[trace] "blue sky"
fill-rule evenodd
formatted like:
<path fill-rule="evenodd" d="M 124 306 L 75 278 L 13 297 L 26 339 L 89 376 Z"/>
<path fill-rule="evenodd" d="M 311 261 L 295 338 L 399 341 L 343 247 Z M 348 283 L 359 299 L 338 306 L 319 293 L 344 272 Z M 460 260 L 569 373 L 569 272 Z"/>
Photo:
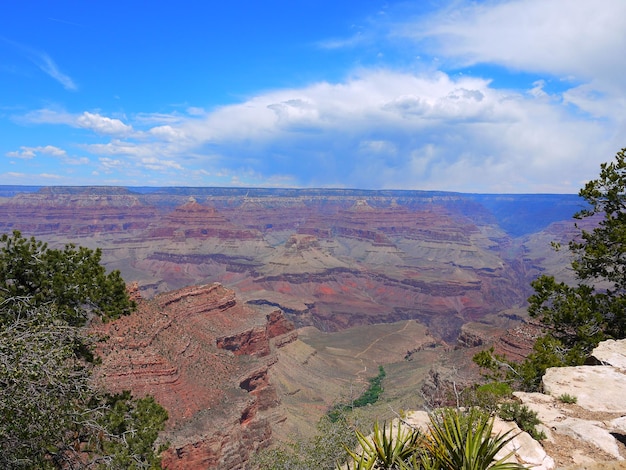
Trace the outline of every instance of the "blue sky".
<path fill-rule="evenodd" d="M 496 193 L 574 193 L 599 170 L 626 142 L 626 0 L 371 1 L 284 0 L 215 2 L 211 1 L 21 1 L 0 5 L 0 184 L 77 185 L 324 187 L 380 189 L 424 189 Z"/>

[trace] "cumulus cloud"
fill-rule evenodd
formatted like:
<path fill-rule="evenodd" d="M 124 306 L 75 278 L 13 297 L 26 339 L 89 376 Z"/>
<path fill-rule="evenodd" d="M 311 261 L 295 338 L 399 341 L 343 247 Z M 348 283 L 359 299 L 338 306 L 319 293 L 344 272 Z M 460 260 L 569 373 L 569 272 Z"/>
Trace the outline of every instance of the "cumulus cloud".
<path fill-rule="evenodd" d="M 595 174 L 598 164 L 616 151 L 621 120 L 615 108 L 602 107 L 604 98 L 577 86 L 558 97 L 547 96 L 539 80 L 530 89 L 515 91 L 493 88 L 489 79 L 450 75 L 438 71 L 418 74 L 402 73 L 390 70 L 362 71 L 340 83 L 321 82 L 297 89 L 276 90 L 255 96 L 243 102 L 198 115 L 141 117 L 140 122 L 148 127 L 142 132 L 119 120 L 88 112 L 70 118 L 64 113 L 40 112 L 30 118 L 44 121 L 67 122 L 110 138 L 102 142 L 82 146 L 83 150 L 99 157 L 99 171 L 107 174 L 152 171 L 171 175 L 188 184 L 238 184 L 267 185 L 288 181 L 292 186 L 317 186 L 432 189 L 501 192 L 576 192 L 587 174 Z M 599 114 L 601 118 L 592 121 L 570 107 L 573 102 Z M 24 147 L 12 157 L 30 158 L 41 149 Z"/>
<path fill-rule="evenodd" d="M 578 113 L 571 113 L 566 99 L 543 99 L 540 82 L 532 90 L 510 91 L 492 88 L 489 80 L 466 77 L 453 77 L 441 72 L 414 74 L 378 70 L 362 72 L 341 83 L 318 83 L 299 89 L 277 90 L 253 97 L 245 102 L 220 108 L 206 115 L 192 116 L 170 124 L 153 127 L 141 135 L 85 147 L 90 153 L 124 159 L 136 166 L 158 171 L 188 172 L 198 178 L 202 169 L 220 167 L 233 174 L 252 172 L 256 184 L 269 184 L 270 175 L 280 174 L 294 185 L 344 186 L 378 188 L 409 188 L 504 192 L 542 191 L 575 192 L 586 174 L 593 174 L 599 162 L 613 154 L 616 144 L 614 115 L 604 113 L 604 123 L 590 122 Z M 572 95 L 568 99 L 582 101 L 582 97 Z"/>
<path fill-rule="evenodd" d="M 22 116 L 18 116 L 13 119 L 19 122 L 39 124 L 47 124 L 68 125 L 72 127 L 86 129 L 102 135 L 121 136 L 126 136 L 133 133 L 133 127 L 122 122 L 121 120 L 86 111 L 81 114 L 73 114 L 64 110 L 49 108 L 45 108 L 29 112 Z"/>
<path fill-rule="evenodd" d="M 108 174 L 121 169 L 126 166 L 122 160 L 118 159 L 112 159 L 107 157 L 103 157 L 98 159 L 100 170 Z"/>
<path fill-rule="evenodd" d="M 181 141 L 186 138 L 186 134 L 182 129 L 174 127 L 170 125 L 165 125 L 161 126 L 157 126 L 149 129 L 148 133 L 157 138 L 168 141 L 174 141 L 176 140 Z"/>
<path fill-rule="evenodd" d="M 592 121 L 568 108 L 570 101 L 582 102 L 586 97 L 580 92 L 571 91 L 560 99 L 544 99 L 541 83 L 537 82 L 531 90 L 512 91 L 493 88 L 488 79 L 447 75 L 442 72 L 414 74 L 383 70 L 363 71 L 340 83 L 319 82 L 303 88 L 279 90 L 257 95 L 241 103 L 217 108 L 213 112 L 168 119 L 164 116 L 141 116 L 142 123 L 160 123 L 140 132 L 118 120 L 87 113 L 89 129 L 107 129 L 112 140 L 83 146 L 84 151 L 99 157 L 100 171 L 111 174 L 123 167 L 169 173 L 175 172 L 185 181 L 208 181 L 226 184 L 243 184 L 242 174 L 255 175 L 245 179 L 248 184 L 272 185 L 272 175 L 282 175 L 280 181 L 296 186 L 323 186 L 387 188 L 443 189 L 463 191 L 518 192 L 530 191 L 575 192 L 586 174 L 595 174 L 598 163 L 616 151 L 615 124 L 605 110 L 603 122 Z M 24 157 L 28 157 L 30 149 L 22 149 Z M 228 181 L 218 173 L 231 175 Z"/>
<path fill-rule="evenodd" d="M 54 157 L 64 164 L 69 165 L 86 165 L 90 163 L 90 161 L 87 157 L 71 156 L 64 150 L 58 147 L 50 145 L 45 146 L 29 147 L 25 146 L 21 146 L 19 151 L 6 152 L 6 156 L 10 158 L 16 158 L 26 160 L 30 160 L 40 155 Z"/>
<path fill-rule="evenodd" d="M 98 171 L 118 178 L 150 171 L 164 175 L 159 184 L 199 184 L 321 186 L 379 188 L 403 188 L 485 192 L 576 192 L 589 176 L 597 174 L 598 166 L 622 147 L 626 120 L 625 88 L 626 56 L 620 52 L 626 48 L 626 1 L 606 0 L 601 4 L 580 0 L 500 0 L 492 2 L 457 1 L 427 17 L 394 24 L 387 18 L 388 35 L 405 39 L 403 47 L 420 49 L 441 58 L 437 67 L 419 65 L 399 71 L 391 66 L 372 69 L 361 67 L 343 80 L 261 92 L 238 103 L 206 111 L 189 105 L 184 112 L 135 114 L 118 118 L 87 111 L 77 114 L 45 108 L 21 117 L 25 122 L 61 124 L 95 133 L 97 141 L 79 147 L 98 158 Z M 493 63 L 500 68 L 530 73 L 531 78 L 517 89 L 495 86 L 489 75 L 446 73 L 442 67 L 462 67 Z M 8 156 L 27 160 L 43 152 L 40 147 L 24 147 Z M 329 43 L 324 47 L 358 47 L 358 41 Z"/>
<path fill-rule="evenodd" d="M 87 129 L 93 130 L 95 132 L 100 134 L 119 135 L 124 135 L 132 132 L 132 126 L 127 125 L 118 119 L 114 119 L 89 112 L 85 112 L 77 118 L 76 121 L 77 126 Z"/>
<path fill-rule="evenodd" d="M 64 157 L 67 155 L 66 151 L 57 147 L 50 145 L 45 146 L 39 146 L 35 147 L 21 146 L 19 151 L 15 151 L 9 152 L 5 155 L 12 158 L 29 159 L 33 158 L 39 154 L 48 155 L 56 157 Z"/>

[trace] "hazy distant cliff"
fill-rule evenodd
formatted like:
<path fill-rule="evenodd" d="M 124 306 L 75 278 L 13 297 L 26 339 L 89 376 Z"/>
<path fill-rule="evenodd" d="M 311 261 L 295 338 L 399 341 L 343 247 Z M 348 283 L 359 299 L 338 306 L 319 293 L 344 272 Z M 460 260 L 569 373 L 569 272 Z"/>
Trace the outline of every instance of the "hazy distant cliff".
<path fill-rule="evenodd" d="M 120 269 L 127 281 L 137 281 L 145 296 L 197 283 L 220 282 L 236 288 L 246 301 L 282 308 L 298 326 L 311 325 L 330 331 L 359 325 L 415 318 L 429 326 L 433 332 L 444 338 L 455 338 L 462 324 L 525 303 L 529 280 L 544 268 L 551 256 L 544 248 L 533 251 L 532 237 L 548 228 L 550 223 L 567 220 L 582 204 L 576 195 L 472 195 L 440 192 L 301 189 L 57 187 L 38 188 L 1 187 L 0 193 L 8 196 L 0 199 L 0 231 L 18 230 L 59 244 L 69 241 L 103 249 L 103 260 L 108 267 Z"/>

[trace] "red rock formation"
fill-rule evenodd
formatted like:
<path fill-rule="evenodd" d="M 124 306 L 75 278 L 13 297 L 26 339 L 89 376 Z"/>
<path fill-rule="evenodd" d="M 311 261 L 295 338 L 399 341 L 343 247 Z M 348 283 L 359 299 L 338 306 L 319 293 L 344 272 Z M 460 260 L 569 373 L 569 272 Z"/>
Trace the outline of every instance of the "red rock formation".
<path fill-rule="evenodd" d="M 201 205 L 192 199 L 188 203 L 176 208 L 173 212 L 168 214 L 147 232 L 146 236 L 150 238 L 169 238 L 182 241 L 188 238 L 197 239 L 215 238 L 229 240 L 249 240 L 262 238 L 260 232 L 244 228 L 238 227 L 229 221 L 214 208 Z"/>
<path fill-rule="evenodd" d="M 239 303 L 232 291 L 218 284 L 194 286 L 146 300 L 138 299 L 138 312 L 106 324 L 94 324 L 93 331 L 109 337 L 97 349 L 103 361 L 95 380 L 110 391 L 131 390 L 135 396 L 152 395 L 167 409 L 170 417 L 163 439 L 172 445 L 163 458 L 164 468 L 177 469 L 204 468 L 243 468 L 250 453 L 270 442 L 272 421 L 278 418 L 271 412 L 279 400 L 266 372 L 276 359 L 272 349 L 296 338 L 293 326 L 279 311 L 264 315 Z M 237 338 L 238 346 L 235 353 L 225 350 L 220 338 Z"/>
<path fill-rule="evenodd" d="M 528 322 L 508 330 L 502 336 L 498 337 L 494 345 L 494 351 L 498 354 L 505 355 L 508 359 L 519 362 L 524 360 L 533 350 L 534 343 L 542 334 L 542 330 L 539 324 L 532 322 Z"/>

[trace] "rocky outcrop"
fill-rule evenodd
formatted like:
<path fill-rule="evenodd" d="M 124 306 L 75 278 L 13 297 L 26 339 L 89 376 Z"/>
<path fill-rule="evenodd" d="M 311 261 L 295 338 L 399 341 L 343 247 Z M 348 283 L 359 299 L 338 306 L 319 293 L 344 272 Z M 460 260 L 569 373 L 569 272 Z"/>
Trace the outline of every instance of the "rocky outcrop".
<path fill-rule="evenodd" d="M 542 334 L 542 329 L 539 324 L 532 322 L 523 322 L 523 323 L 511 329 L 509 329 L 502 335 L 498 337 L 493 350 L 498 354 L 506 356 L 509 359 L 515 361 L 522 361 L 532 352 L 535 342 Z"/>
<path fill-rule="evenodd" d="M 533 320 L 526 319 L 516 314 L 508 314 L 504 313 L 492 318 L 490 322 L 470 322 L 463 324 L 457 342 L 457 348 L 470 348 L 487 345 L 494 348 L 494 352 L 516 362 L 524 360 L 532 351 L 536 339 L 542 335 L 541 325 Z"/>
<path fill-rule="evenodd" d="M 520 430 L 515 423 L 503 421 L 497 417 L 494 422 L 493 434 L 502 434 L 509 431 L 515 436 L 499 454 L 501 458 L 511 452 L 508 461 L 520 463 L 533 470 L 551 470 L 556 469 L 579 470 L 626 469 L 626 367 L 626 339 L 618 341 L 610 340 L 602 343 L 594 350 L 589 361 L 592 365 L 548 369 L 543 378 L 544 393 L 515 392 L 514 396 L 524 405 L 536 412 L 541 422 L 538 429 L 545 433 L 547 439 L 537 442 L 527 433 Z M 422 411 L 408 412 L 403 421 L 407 424 L 424 430 L 430 422 L 428 413 Z M 465 333 L 465 340 L 473 343 L 479 340 Z"/>
<path fill-rule="evenodd" d="M 188 238 L 197 239 L 213 238 L 231 240 L 248 240 L 261 238 L 261 234 L 257 231 L 239 227 L 232 223 L 214 208 L 201 205 L 194 198 L 190 198 L 189 202 L 176 208 L 173 212 L 168 214 L 157 224 L 150 228 L 145 236 L 152 238 L 167 238 L 182 242 Z"/>
<path fill-rule="evenodd" d="M 626 395 L 626 371 L 624 367 L 626 359 L 626 340 L 602 342 L 593 352 L 592 357 L 603 365 L 594 365 L 548 369 L 543 379 L 544 393 L 530 393 L 516 392 L 515 396 L 524 404 L 536 412 L 543 424 L 541 428 L 548 437 L 542 444 L 561 468 L 577 469 L 598 468 L 618 468 L 607 466 L 626 460 L 626 404 L 623 399 Z M 605 462 L 604 467 L 600 466 L 599 462 Z"/>
<path fill-rule="evenodd" d="M 131 390 L 135 396 L 151 395 L 168 410 L 170 418 L 161 440 L 171 445 L 163 459 L 164 468 L 177 469 L 204 468 L 235 469 L 244 468 L 249 455 L 270 442 L 272 424 L 282 419 L 275 410 L 279 401 L 275 388 L 269 380 L 268 372 L 276 360 L 275 349 L 296 339 L 297 335 L 292 325 L 279 310 L 264 314 L 239 302 L 233 291 L 219 284 L 193 286 L 146 300 L 138 298 L 138 312 L 106 324 L 93 324 L 92 331 L 108 339 L 98 345 L 98 352 L 103 362 L 94 380 L 109 391 Z"/>

